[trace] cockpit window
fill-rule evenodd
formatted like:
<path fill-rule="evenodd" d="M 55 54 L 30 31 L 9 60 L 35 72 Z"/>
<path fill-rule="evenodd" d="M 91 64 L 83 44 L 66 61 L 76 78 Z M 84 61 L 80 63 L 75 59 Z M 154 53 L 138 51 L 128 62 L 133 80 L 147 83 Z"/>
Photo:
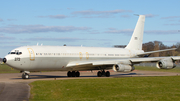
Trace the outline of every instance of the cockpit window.
<path fill-rule="evenodd" d="M 21 55 L 23 53 L 21 52 L 16 52 L 17 55 Z"/>
<path fill-rule="evenodd" d="M 7 54 L 15 54 L 15 52 L 10 52 Z"/>
<path fill-rule="evenodd" d="M 16 50 L 14 51 L 16 52 L 10 52 L 7 54 L 12 54 L 21 55 L 23 53 L 21 52 L 20 52 Z"/>

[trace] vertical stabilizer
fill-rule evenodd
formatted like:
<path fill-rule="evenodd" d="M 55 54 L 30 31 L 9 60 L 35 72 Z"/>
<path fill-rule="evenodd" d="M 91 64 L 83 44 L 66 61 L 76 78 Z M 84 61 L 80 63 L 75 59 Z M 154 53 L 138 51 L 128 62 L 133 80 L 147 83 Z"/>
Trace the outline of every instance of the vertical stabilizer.
<path fill-rule="evenodd" d="M 142 46 L 143 38 L 144 29 L 145 15 L 139 15 L 139 19 L 138 20 L 135 28 L 133 34 L 129 43 L 125 48 L 127 49 L 138 50 L 142 50 Z"/>

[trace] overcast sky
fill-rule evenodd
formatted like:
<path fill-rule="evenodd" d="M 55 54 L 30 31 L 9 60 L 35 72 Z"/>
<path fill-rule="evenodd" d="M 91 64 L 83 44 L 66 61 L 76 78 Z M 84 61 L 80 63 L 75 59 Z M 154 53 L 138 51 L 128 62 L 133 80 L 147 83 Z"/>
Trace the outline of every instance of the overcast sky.
<path fill-rule="evenodd" d="M 135 26 L 139 16 L 134 16 L 134 14 L 139 14 L 146 15 L 144 38 L 143 42 L 156 41 L 154 40 L 161 41 L 166 45 L 171 45 L 175 44 L 180 41 L 180 1 L 178 0 L 137 0 L 72 0 L 0 0 L 0 57 L 2 58 L 10 51 L 14 48 L 21 46 L 28 45 L 37 45 L 37 43 L 45 45 L 55 45 L 62 46 L 63 44 L 67 44 L 67 46 L 81 46 L 81 45 L 89 47 L 112 47 L 115 45 L 124 45 L 128 44 Z"/>

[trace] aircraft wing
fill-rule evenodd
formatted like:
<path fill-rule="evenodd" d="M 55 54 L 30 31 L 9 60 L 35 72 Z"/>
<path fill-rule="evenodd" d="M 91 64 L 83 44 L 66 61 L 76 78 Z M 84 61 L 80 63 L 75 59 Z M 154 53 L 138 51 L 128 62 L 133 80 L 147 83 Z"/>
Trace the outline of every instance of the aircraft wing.
<path fill-rule="evenodd" d="M 138 54 L 138 56 L 148 55 L 149 56 L 148 54 L 156 53 L 161 52 L 167 51 L 176 50 L 178 48 L 170 48 L 172 49 L 167 49 L 154 51 L 151 51 Z"/>
<path fill-rule="evenodd" d="M 128 65 L 144 62 L 155 62 L 166 59 L 168 61 L 169 61 L 168 59 L 172 60 L 169 62 L 173 61 L 180 60 L 180 56 L 172 56 L 170 57 L 150 57 L 138 58 L 134 58 L 118 59 L 113 59 L 101 60 L 85 61 L 77 61 L 69 62 L 66 67 L 83 67 L 85 69 L 86 67 L 91 68 L 89 67 L 102 66 L 111 66 L 117 64 L 123 64 Z"/>

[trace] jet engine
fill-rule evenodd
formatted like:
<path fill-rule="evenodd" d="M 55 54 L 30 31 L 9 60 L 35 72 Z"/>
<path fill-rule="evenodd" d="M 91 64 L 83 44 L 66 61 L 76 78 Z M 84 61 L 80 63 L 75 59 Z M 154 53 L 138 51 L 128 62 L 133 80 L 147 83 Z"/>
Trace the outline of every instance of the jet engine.
<path fill-rule="evenodd" d="M 160 69 L 171 69 L 176 67 L 176 65 L 173 60 L 172 58 L 166 58 L 164 59 L 163 59 L 159 61 L 156 63 L 156 67 Z"/>
<path fill-rule="evenodd" d="M 134 70 L 135 68 L 133 66 L 129 65 L 120 64 L 117 64 L 113 65 L 113 70 L 117 72 L 130 72 Z"/>

